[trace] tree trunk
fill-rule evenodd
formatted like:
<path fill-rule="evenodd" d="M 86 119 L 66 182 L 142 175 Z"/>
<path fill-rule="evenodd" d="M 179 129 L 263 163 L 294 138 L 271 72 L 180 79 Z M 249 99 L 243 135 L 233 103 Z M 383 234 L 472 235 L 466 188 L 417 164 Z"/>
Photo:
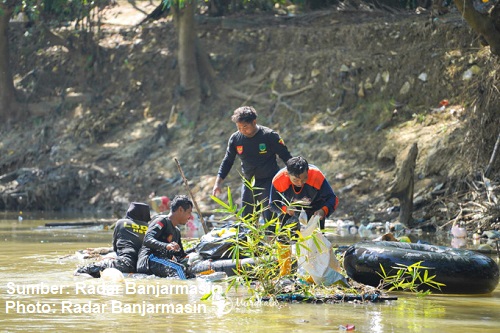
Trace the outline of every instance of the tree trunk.
<path fill-rule="evenodd" d="M 206 97 L 211 97 L 217 95 L 217 89 L 216 74 L 211 64 L 209 57 L 207 53 L 201 44 L 199 39 L 197 37 L 196 44 L 196 56 L 200 79 L 201 95 L 202 99 Z"/>
<path fill-rule="evenodd" d="M 5 6 L 0 3 L 0 122 L 5 122 L 5 121 L 17 118 L 17 110 L 15 109 L 17 105 L 16 100 L 16 94 L 13 82 L 12 74 L 10 68 L 9 59 L 10 59 L 8 34 L 9 22 L 13 12 L 13 7 Z"/>
<path fill-rule="evenodd" d="M 192 0 L 184 3 L 185 5 L 183 9 L 178 8 L 174 11 L 178 32 L 179 49 L 178 54 L 178 59 L 180 74 L 180 84 L 181 88 L 180 105 L 180 111 L 189 122 L 197 122 L 199 115 L 199 111 L 201 104 L 201 86 L 200 77 L 197 59 L 197 40 L 195 18 L 195 2 Z"/>
<path fill-rule="evenodd" d="M 413 207 L 414 181 L 414 175 L 416 160 L 418 153 L 418 148 L 415 142 L 410 148 L 406 156 L 399 166 L 396 172 L 396 176 L 393 182 L 386 199 L 397 198 L 400 203 L 400 207 L 399 222 L 409 228 L 414 227 L 414 222 L 412 217 Z"/>
<path fill-rule="evenodd" d="M 453 0 L 457 8 L 461 13 L 463 17 L 468 24 L 474 31 L 482 36 L 490 46 L 490 49 L 493 54 L 500 56 L 500 25 L 499 27 L 500 21 L 499 12 L 500 4 L 497 3 L 490 12 L 489 14 L 477 12 L 473 5 L 473 0 Z"/>

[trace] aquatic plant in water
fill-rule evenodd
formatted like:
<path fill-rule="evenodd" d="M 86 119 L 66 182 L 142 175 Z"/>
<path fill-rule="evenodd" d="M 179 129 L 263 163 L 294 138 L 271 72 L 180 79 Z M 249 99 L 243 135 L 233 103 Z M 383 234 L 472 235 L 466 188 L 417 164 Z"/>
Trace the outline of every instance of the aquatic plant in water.
<path fill-rule="evenodd" d="M 429 276 L 429 267 L 423 266 L 421 265 L 423 261 L 420 261 L 410 265 L 396 264 L 397 267 L 391 267 L 396 270 L 396 274 L 388 275 L 382 264 L 380 264 L 381 272 L 376 272 L 382 279 L 380 288 L 384 289 L 388 287 L 388 291 L 396 290 L 413 292 L 423 296 L 431 294 L 431 290 L 427 288 L 424 291 L 425 286 L 439 290 L 446 285 L 434 280 L 435 275 Z"/>
<path fill-rule="evenodd" d="M 228 290 L 244 286 L 255 300 L 288 292 L 291 287 L 291 267 L 296 265 L 296 259 L 291 254 L 291 246 L 295 246 L 299 253 L 301 245 L 307 238 L 297 237 L 293 231 L 297 223 L 292 223 L 285 225 L 280 225 L 278 217 L 274 217 L 270 220 L 261 222 L 259 219 L 264 210 L 269 208 L 264 206 L 262 202 L 258 202 L 253 205 L 252 213 L 242 217 L 243 208 L 238 209 L 233 199 L 230 188 L 228 188 L 227 197 L 227 203 L 214 196 L 211 198 L 222 207 L 215 211 L 228 215 L 223 220 L 234 220 L 234 226 L 237 230 L 235 236 L 227 239 L 231 244 L 229 251 L 238 268 L 237 274 L 228 278 Z M 256 264 L 252 265 L 240 265 L 240 258 L 252 258 Z M 254 187 L 254 179 L 245 181 L 245 185 L 253 192 L 259 189 Z"/>
<path fill-rule="evenodd" d="M 233 200 L 230 188 L 228 188 L 227 197 L 227 203 L 213 196 L 211 197 L 221 208 L 215 211 L 226 214 L 225 220 L 235 221 L 231 226 L 237 229 L 235 236 L 227 239 L 231 244 L 229 251 L 238 268 L 235 275 L 228 278 L 228 284 L 227 291 L 243 286 L 249 294 L 251 299 L 259 301 L 285 301 L 320 302 L 331 301 L 335 302 L 349 300 L 368 300 L 377 301 L 380 297 L 380 291 L 375 289 L 367 291 L 365 285 L 360 288 L 355 288 L 339 284 L 329 286 L 317 285 L 297 270 L 297 258 L 303 250 L 311 251 L 306 244 L 308 240 L 320 250 L 322 242 L 314 233 L 306 237 L 296 229 L 297 220 L 289 224 L 281 225 L 278 216 L 268 221 L 259 221 L 260 214 L 267 208 L 260 201 L 253 205 L 252 213 L 242 217 L 243 209 L 239 209 Z M 295 206 L 299 212 L 303 206 L 299 203 L 287 202 L 283 196 L 283 204 L 287 206 Z M 240 258 L 252 258 L 255 264 L 251 265 L 240 265 Z M 256 190 L 253 179 L 249 181 L 245 181 L 245 185 L 253 192 Z M 296 255 L 291 254 L 292 246 Z"/>

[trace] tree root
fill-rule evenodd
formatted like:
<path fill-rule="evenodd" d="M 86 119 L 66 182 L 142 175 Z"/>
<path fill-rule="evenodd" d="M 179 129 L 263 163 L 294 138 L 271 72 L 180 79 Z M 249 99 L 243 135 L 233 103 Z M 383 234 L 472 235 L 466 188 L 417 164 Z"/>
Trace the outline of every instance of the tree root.
<path fill-rule="evenodd" d="M 244 101 L 242 105 L 246 105 L 251 101 L 261 104 L 271 106 L 271 111 L 270 120 L 271 122 L 279 106 L 282 105 L 294 112 L 298 115 L 300 121 L 302 121 L 302 115 L 301 110 L 297 109 L 287 102 L 283 100 L 284 98 L 294 96 L 313 88 L 316 84 L 311 84 L 293 91 L 281 93 L 271 88 L 271 94 L 277 98 L 275 99 L 271 99 L 265 96 L 269 95 L 268 91 L 257 93 L 266 82 L 266 79 L 271 71 L 271 67 L 264 72 L 258 76 L 243 81 L 237 84 L 235 88 L 231 87 L 227 87 L 221 90 L 224 94 L 225 97 L 231 97 L 243 100 Z M 240 91 L 239 88 L 248 86 L 256 86 L 256 88 L 249 94 Z"/>
<path fill-rule="evenodd" d="M 302 116 L 301 111 L 294 108 L 287 103 L 281 100 L 283 99 L 281 98 L 293 96 L 301 93 L 314 87 L 314 84 L 311 84 L 296 90 L 288 92 L 282 93 L 277 92 L 273 88 L 272 93 L 272 94 L 277 96 L 276 102 L 274 103 L 273 110 L 270 117 L 271 121 L 273 117 L 279 106 L 279 105 L 283 105 L 289 109 L 290 110 L 295 112 L 299 116 L 299 120 L 302 121 Z"/>

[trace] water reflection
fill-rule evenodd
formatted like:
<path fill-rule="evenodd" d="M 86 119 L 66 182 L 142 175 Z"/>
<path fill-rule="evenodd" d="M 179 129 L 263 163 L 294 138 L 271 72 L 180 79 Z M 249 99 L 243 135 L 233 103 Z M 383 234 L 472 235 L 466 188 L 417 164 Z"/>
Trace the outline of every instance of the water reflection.
<path fill-rule="evenodd" d="M 198 332 L 202 331 L 225 332 L 254 332 L 262 330 L 280 332 L 294 331 L 303 332 L 338 331 L 340 325 L 354 324 L 356 332 L 497 332 L 500 325 L 500 288 L 490 295 L 471 296 L 437 295 L 421 298 L 401 293 L 396 301 L 362 304 L 349 303 L 337 304 L 301 304 L 248 302 L 244 290 L 232 291 L 226 299 L 219 294 L 227 287 L 223 282 L 211 283 L 200 280 L 182 281 L 156 278 L 142 279 L 127 277 L 123 283 L 103 285 L 103 281 L 73 276 L 74 268 L 83 263 L 72 254 L 86 247 L 110 247 L 112 232 L 102 227 L 72 228 L 45 228 L 48 218 L 39 219 L 23 214 L 24 218 L 20 223 L 15 215 L 0 220 L 0 239 L 2 243 L 0 258 L 1 295 L 0 320 L 2 331 L 18 332 L 30 330 L 43 331 L 91 331 L 108 332 L 141 330 L 150 332 L 169 331 Z M 332 231 L 326 233 L 333 244 L 345 245 L 362 240 L 359 235 L 348 233 L 344 236 Z M 22 292 L 27 285 L 44 286 L 55 292 L 38 293 L 34 291 Z M 201 300 L 209 289 L 215 295 L 207 301 Z M 146 290 L 161 290 L 166 292 L 142 292 Z M 449 238 L 442 237 L 444 241 L 450 242 Z"/>

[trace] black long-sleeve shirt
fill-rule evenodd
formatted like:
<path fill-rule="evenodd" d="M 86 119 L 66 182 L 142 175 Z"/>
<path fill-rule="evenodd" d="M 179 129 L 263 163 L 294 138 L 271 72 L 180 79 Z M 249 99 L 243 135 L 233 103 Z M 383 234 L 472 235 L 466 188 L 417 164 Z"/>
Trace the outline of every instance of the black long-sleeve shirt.
<path fill-rule="evenodd" d="M 146 221 L 133 220 L 126 218 L 117 221 L 113 235 L 113 249 L 116 253 L 117 257 L 119 257 L 131 267 L 135 271 L 139 251 L 140 251 L 147 228 L 148 222 Z"/>
<path fill-rule="evenodd" d="M 150 220 L 150 209 L 148 204 L 133 202 L 130 205 L 124 218 L 118 220 L 115 227 L 113 235 L 113 249 L 124 264 L 121 269 L 122 271 L 126 268 L 128 272 L 135 272 L 138 259 L 138 255 L 142 245 L 144 237 L 148 228 L 148 223 Z"/>
<path fill-rule="evenodd" d="M 170 259 L 174 256 L 176 260 L 179 260 L 186 256 L 186 254 L 183 248 L 181 238 L 181 233 L 178 227 L 174 226 L 168 216 L 164 215 L 157 215 L 150 223 L 148 229 L 144 238 L 143 245 L 140 251 L 137 266 L 137 271 L 140 273 L 150 273 L 149 268 L 149 257 L 151 253 L 158 257 L 163 258 Z M 167 243 L 176 242 L 180 247 L 179 251 L 166 250 Z"/>
<path fill-rule="evenodd" d="M 279 169 L 276 158 L 277 154 L 284 163 L 292 157 L 286 145 L 277 132 L 274 131 L 267 127 L 258 125 L 258 132 L 251 138 L 245 136 L 238 131 L 232 134 L 228 141 L 226 153 L 218 171 L 218 175 L 221 179 L 225 179 L 233 166 L 236 156 L 240 156 L 242 172 L 246 179 L 250 179 L 253 177 L 257 179 L 271 178 L 276 174 Z"/>

